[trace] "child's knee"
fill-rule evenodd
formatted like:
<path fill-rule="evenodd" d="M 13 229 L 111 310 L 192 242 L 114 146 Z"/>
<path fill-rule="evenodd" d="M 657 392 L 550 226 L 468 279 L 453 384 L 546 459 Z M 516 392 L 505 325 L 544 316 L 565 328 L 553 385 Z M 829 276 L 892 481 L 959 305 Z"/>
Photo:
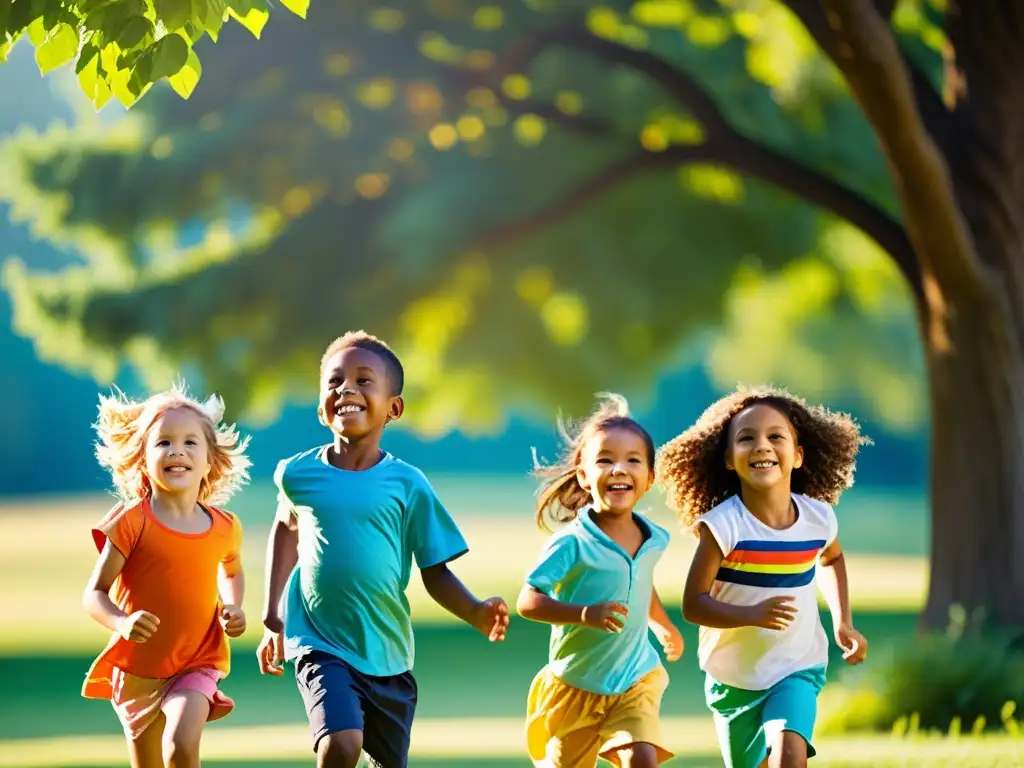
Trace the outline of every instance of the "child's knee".
<path fill-rule="evenodd" d="M 633 743 L 622 749 L 618 750 L 617 754 L 622 768 L 657 768 L 658 763 L 657 756 L 657 750 L 653 745 L 646 743 Z"/>
<path fill-rule="evenodd" d="M 782 731 L 777 741 L 777 745 L 773 748 L 769 757 L 769 765 L 773 768 L 807 768 L 807 743 L 803 736 L 793 731 Z"/>
<path fill-rule="evenodd" d="M 163 734 L 163 755 L 166 768 L 197 768 L 200 764 L 199 756 L 200 748 L 200 740 L 197 734 L 193 734 L 183 730 L 168 731 Z"/>
<path fill-rule="evenodd" d="M 356 768 L 361 755 L 363 743 L 362 732 L 354 729 L 329 733 L 321 738 L 317 746 L 317 768 Z"/>

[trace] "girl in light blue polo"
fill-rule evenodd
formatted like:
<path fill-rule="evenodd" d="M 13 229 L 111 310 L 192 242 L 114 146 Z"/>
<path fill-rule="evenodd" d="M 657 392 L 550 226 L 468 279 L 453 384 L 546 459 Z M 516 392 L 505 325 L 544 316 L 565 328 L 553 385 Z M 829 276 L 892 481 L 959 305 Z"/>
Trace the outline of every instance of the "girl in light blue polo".
<path fill-rule="evenodd" d="M 669 679 L 648 636 L 649 627 L 662 644 L 668 661 L 678 660 L 684 647 L 680 632 L 669 619 L 653 585 L 653 569 L 667 547 L 670 534 L 633 510 L 654 481 L 654 444 L 648 432 L 628 415 L 628 405 L 621 396 L 605 394 L 597 411 L 574 429 L 561 428 L 568 446 L 561 462 L 537 471 L 548 479 L 538 498 L 537 521 L 543 528 L 555 521 L 560 527 L 545 545 L 520 594 L 517 607 L 521 617 L 552 624 L 549 663 L 535 678 L 529 692 L 526 733 L 529 756 L 536 766 L 548 768 L 585 768 L 595 766 L 599 757 L 628 768 L 651 768 L 673 757 L 662 741 L 659 720 L 660 703 Z"/>

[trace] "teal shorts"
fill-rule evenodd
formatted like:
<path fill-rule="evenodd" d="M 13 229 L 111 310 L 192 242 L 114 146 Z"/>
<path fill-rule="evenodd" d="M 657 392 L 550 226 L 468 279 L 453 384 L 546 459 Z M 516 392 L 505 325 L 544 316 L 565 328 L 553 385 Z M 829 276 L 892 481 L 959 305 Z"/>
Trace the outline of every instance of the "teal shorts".
<path fill-rule="evenodd" d="M 707 675 L 705 687 L 706 703 L 713 713 L 716 730 L 726 768 L 757 768 L 767 757 L 770 742 L 779 731 L 792 731 L 802 736 L 808 744 L 808 758 L 815 754 L 811 741 L 816 718 L 817 698 L 825 683 L 825 667 L 819 666 L 793 673 L 766 690 L 754 691 L 733 687 L 717 681 Z"/>

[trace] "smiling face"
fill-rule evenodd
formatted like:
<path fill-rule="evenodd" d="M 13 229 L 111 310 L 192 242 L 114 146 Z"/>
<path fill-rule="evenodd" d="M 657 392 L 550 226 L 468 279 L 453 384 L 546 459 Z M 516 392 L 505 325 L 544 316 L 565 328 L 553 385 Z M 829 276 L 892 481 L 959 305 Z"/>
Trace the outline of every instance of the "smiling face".
<path fill-rule="evenodd" d="M 336 434 L 350 441 L 360 439 L 374 433 L 379 434 L 387 422 L 399 418 L 403 410 L 402 397 L 394 395 L 385 361 L 373 351 L 354 346 L 342 349 L 324 363 L 318 412 L 321 422 Z"/>
<path fill-rule="evenodd" d="M 600 513 L 630 514 L 636 504 L 652 485 L 654 476 L 647 444 L 643 437 L 633 430 L 625 427 L 612 427 L 598 430 L 585 441 L 581 452 L 577 475 L 580 485 L 591 494 L 594 510 Z"/>
<path fill-rule="evenodd" d="M 790 483 L 792 471 L 803 465 L 804 452 L 797 442 L 795 431 L 787 417 L 774 407 L 762 403 L 749 406 L 734 418 L 730 426 L 726 463 L 727 468 L 736 472 L 743 487 L 759 491 L 771 489 L 781 482 Z"/>
<path fill-rule="evenodd" d="M 168 410 L 152 424 L 147 433 L 145 455 L 145 470 L 155 493 L 174 494 L 198 493 L 203 481 L 210 469 L 208 425 L 192 408 L 183 407 Z"/>

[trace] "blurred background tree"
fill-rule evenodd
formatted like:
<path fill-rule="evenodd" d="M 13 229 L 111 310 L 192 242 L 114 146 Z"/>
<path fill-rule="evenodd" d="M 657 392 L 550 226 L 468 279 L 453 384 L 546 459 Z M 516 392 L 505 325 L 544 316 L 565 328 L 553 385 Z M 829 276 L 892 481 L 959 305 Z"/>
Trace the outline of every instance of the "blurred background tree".
<path fill-rule="evenodd" d="M 1009 298 L 1016 261 L 1006 175 L 1020 163 L 999 154 L 1020 118 L 1003 113 L 1016 87 L 981 50 L 988 0 L 961 14 L 956 3 L 919 0 L 645 0 L 616 2 L 431 0 L 386 2 L 314 2 L 307 23 L 284 15 L 271 21 L 258 44 L 236 25 L 226 26 L 216 46 L 198 46 L 207 71 L 188 101 L 157 90 L 114 127 L 22 133 L 6 144 L 1 190 L 37 234 L 81 251 L 85 264 L 40 274 L 11 259 L 5 272 L 19 331 L 33 337 L 41 356 L 110 381 L 125 360 L 161 387 L 172 372 L 194 373 L 248 416 L 270 419 L 287 400 L 310 397 L 318 355 L 329 340 L 349 327 L 365 327 L 395 343 L 409 366 L 409 421 L 424 434 L 499 430 L 508 411 L 585 410 L 595 389 L 641 390 L 688 344 L 703 343 L 714 380 L 727 384 L 765 370 L 808 397 L 833 401 L 849 390 L 866 392 L 879 420 L 919 424 L 927 413 L 919 375 L 927 361 L 933 435 L 933 566 L 926 622 L 944 625 L 951 604 L 988 608 L 1004 624 L 1024 618 L 1024 493 L 1014 477 L 1024 450 L 1020 309 Z M 982 155 L 1002 158 L 983 180 L 973 171 Z M 997 50 L 1011 57 L 1010 24 Z M 973 77 L 970 103 L 954 98 Z"/>

